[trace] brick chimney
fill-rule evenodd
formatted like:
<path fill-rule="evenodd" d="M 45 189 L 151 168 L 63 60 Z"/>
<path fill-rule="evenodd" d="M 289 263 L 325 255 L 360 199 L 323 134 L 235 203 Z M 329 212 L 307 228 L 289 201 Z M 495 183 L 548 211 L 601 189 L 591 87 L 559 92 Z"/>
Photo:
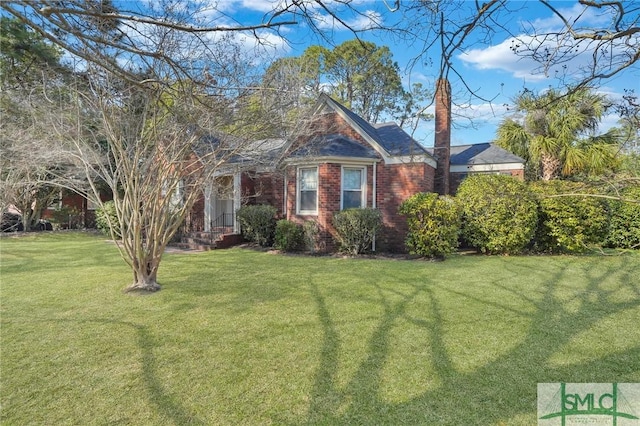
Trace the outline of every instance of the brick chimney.
<path fill-rule="evenodd" d="M 437 169 L 435 173 L 435 191 L 442 195 L 447 195 L 450 191 L 450 147 L 451 125 L 451 88 L 447 79 L 439 79 L 436 84 L 435 103 L 435 125 L 434 148 L 434 153 L 437 163 Z"/>

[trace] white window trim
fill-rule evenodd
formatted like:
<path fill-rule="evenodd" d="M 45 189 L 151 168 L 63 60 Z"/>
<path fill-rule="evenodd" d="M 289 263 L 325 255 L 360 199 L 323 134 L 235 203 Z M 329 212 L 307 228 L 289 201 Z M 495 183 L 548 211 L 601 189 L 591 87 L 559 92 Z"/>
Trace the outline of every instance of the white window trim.
<path fill-rule="evenodd" d="M 345 169 L 360 170 L 362 174 L 361 177 L 361 197 L 360 208 L 365 208 L 367 205 L 367 167 L 347 165 L 342 165 L 341 170 L 341 181 L 340 194 L 341 198 L 340 205 L 340 209 L 343 210 L 344 208 L 344 174 Z"/>
<path fill-rule="evenodd" d="M 318 166 L 301 166 L 297 168 L 296 177 L 296 214 L 301 215 L 311 215 L 316 216 L 318 215 L 319 193 L 319 170 Z M 316 176 L 316 210 L 302 210 L 301 207 L 301 170 L 308 170 L 312 169 L 315 170 Z"/>

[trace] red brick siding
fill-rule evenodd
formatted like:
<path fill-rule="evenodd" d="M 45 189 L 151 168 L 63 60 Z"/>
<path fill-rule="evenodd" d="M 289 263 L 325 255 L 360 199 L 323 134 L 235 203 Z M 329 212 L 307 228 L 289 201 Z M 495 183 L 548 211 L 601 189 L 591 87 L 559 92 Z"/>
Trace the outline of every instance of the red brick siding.
<path fill-rule="evenodd" d="M 382 213 L 384 229 L 377 242 L 379 251 L 402 252 L 406 251 L 404 243 L 407 231 L 406 218 L 397 212 L 401 203 L 414 194 L 422 192 L 433 192 L 435 168 L 423 163 L 406 163 L 408 164 L 387 165 L 379 164 L 377 178 L 377 206 Z"/>
<path fill-rule="evenodd" d="M 267 204 L 271 205 L 277 209 L 277 217 L 284 217 L 283 207 L 284 203 L 284 176 L 279 173 L 250 173 L 246 172 L 241 174 L 241 184 L 242 200 L 243 204 Z"/>
<path fill-rule="evenodd" d="M 332 223 L 333 215 L 341 209 L 341 178 L 342 164 L 330 163 L 322 163 L 317 165 L 318 169 L 318 215 L 297 215 L 297 190 L 296 186 L 297 174 L 297 167 L 292 166 L 287 169 L 287 218 L 300 224 L 310 220 L 318 224 L 319 230 L 317 251 L 333 251 L 337 248 L 335 240 L 336 233 Z M 366 190 L 367 207 L 371 207 L 373 198 L 373 166 L 365 166 L 367 179 Z"/>
<path fill-rule="evenodd" d="M 256 192 L 255 187 L 255 183 L 256 179 L 259 175 L 255 173 L 245 172 L 241 174 L 241 204 L 254 204 L 254 196 Z"/>
<path fill-rule="evenodd" d="M 405 218 L 397 213 L 401 203 L 416 192 L 433 192 L 434 168 L 423 163 L 414 163 L 394 165 L 385 165 L 378 162 L 376 173 L 377 186 L 376 207 L 381 211 L 383 218 L 384 230 L 377 240 L 377 251 L 405 251 L 404 242 L 407 230 Z M 287 169 L 287 218 L 301 224 L 310 219 L 318 224 L 320 232 L 318 250 L 325 251 L 332 251 L 336 249 L 335 236 L 335 230 L 332 224 L 333 213 L 340 211 L 341 201 L 341 176 L 342 164 L 323 163 L 318 165 L 319 182 L 318 193 L 318 215 L 297 215 L 296 210 L 296 182 L 297 168 L 292 166 Z M 367 184 L 367 207 L 373 207 L 373 165 L 366 166 Z"/>
<path fill-rule="evenodd" d="M 516 177 L 523 181 L 524 181 L 525 178 L 524 173 L 524 169 L 520 169 L 518 170 L 511 170 L 509 171 L 511 175 L 511 176 Z"/>
<path fill-rule="evenodd" d="M 62 196 L 62 206 L 65 207 L 72 208 L 82 213 L 83 216 L 84 226 L 88 228 L 95 228 L 95 211 L 87 208 L 88 205 L 85 197 L 79 194 L 65 191 Z M 51 219 L 53 216 L 53 210 L 45 209 L 42 213 L 42 219 Z M 100 197 L 103 202 L 111 200 L 112 198 L 111 194 L 100 193 Z"/>
<path fill-rule="evenodd" d="M 186 229 L 190 232 L 199 232 L 204 231 L 205 227 L 205 218 L 204 214 L 205 204 L 204 194 L 200 193 L 192 208 L 186 218 L 185 223 Z"/>
<path fill-rule="evenodd" d="M 451 125 L 451 88 L 449 82 L 445 79 L 439 79 L 437 82 L 435 100 L 435 125 L 434 148 L 434 156 L 437 161 L 437 168 L 435 176 L 435 191 L 441 194 L 451 194 L 450 181 L 450 147 Z"/>

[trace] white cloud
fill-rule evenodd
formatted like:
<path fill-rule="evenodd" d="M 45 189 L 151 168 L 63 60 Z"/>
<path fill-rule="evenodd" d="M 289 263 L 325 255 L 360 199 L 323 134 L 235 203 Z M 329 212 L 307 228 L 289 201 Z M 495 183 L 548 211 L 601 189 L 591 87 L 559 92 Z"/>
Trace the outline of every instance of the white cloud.
<path fill-rule="evenodd" d="M 518 57 L 513 51 L 514 44 L 519 41 L 513 38 L 506 40 L 499 44 L 485 48 L 468 50 L 459 55 L 458 58 L 467 64 L 481 70 L 500 70 L 511 74 L 517 78 L 524 78 L 535 81 L 542 80 L 546 78 L 544 74 L 536 71 L 541 65 L 529 57 Z M 533 40 L 530 37 L 528 41 Z"/>
<path fill-rule="evenodd" d="M 479 70 L 498 70 L 506 72 L 516 78 L 525 79 L 529 81 L 541 81 L 548 78 L 559 77 L 578 79 L 589 76 L 594 70 L 594 58 L 599 56 L 594 53 L 598 43 L 576 41 L 571 38 L 559 35 L 539 36 L 521 35 L 514 38 L 510 38 L 497 45 L 479 49 L 472 49 L 464 52 L 457 57 L 465 63 Z M 619 65 L 620 58 L 624 58 L 625 50 L 629 48 L 621 42 L 608 47 L 611 63 L 606 58 L 598 61 L 598 68 L 605 71 L 610 67 Z M 534 51 L 538 57 L 536 61 L 532 55 Z M 548 54 L 549 63 L 545 64 L 547 58 L 544 54 Z M 599 49 L 600 55 L 603 49 Z"/>
<path fill-rule="evenodd" d="M 510 74 L 514 77 L 534 82 L 556 77 L 584 78 L 595 72 L 607 72 L 624 63 L 633 51 L 633 46 L 640 44 L 640 37 L 636 36 L 606 44 L 595 41 L 583 40 L 576 40 L 567 33 L 565 25 L 555 13 L 551 17 L 519 22 L 523 30 L 521 35 L 507 39 L 496 45 L 468 50 L 457 56 L 466 64 L 480 70 L 499 70 Z M 613 25 L 614 19 L 611 8 L 600 9 L 575 3 L 569 8 L 557 8 L 558 12 L 568 21 L 576 32 L 593 32 L 594 28 L 607 29 Z"/>
<path fill-rule="evenodd" d="M 256 59 L 263 57 L 265 60 L 270 61 L 276 57 L 280 57 L 286 55 L 291 50 L 290 46 L 284 38 L 270 31 L 259 31 L 254 34 L 242 33 L 238 33 L 234 35 L 234 38 L 242 45 L 245 52 L 256 55 Z"/>
<path fill-rule="evenodd" d="M 368 10 L 360 13 L 355 16 L 350 18 L 341 18 L 342 22 L 338 21 L 332 16 L 318 12 L 311 15 L 317 27 L 322 30 L 345 30 L 349 28 L 358 31 L 362 31 L 382 26 L 383 17 L 380 13 L 372 10 Z"/>
<path fill-rule="evenodd" d="M 557 8 L 558 13 L 564 17 L 569 22 L 571 22 L 575 29 L 599 26 L 605 26 L 612 23 L 612 13 L 606 8 L 601 10 L 594 7 L 585 6 L 575 3 L 569 8 Z M 539 18 L 529 23 L 521 22 L 523 26 L 535 28 L 538 33 L 543 32 L 551 32 L 561 30 L 564 25 L 562 21 L 558 15 L 554 14 L 547 18 Z"/>
<path fill-rule="evenodd" d="M 287 6 L 287 2 L 283 0 L 208 0 L 219 10 L 226 12 L 240 12 L 242 9 L 256 12 L 267 13 L 276 10 L 280 10 Z"/>

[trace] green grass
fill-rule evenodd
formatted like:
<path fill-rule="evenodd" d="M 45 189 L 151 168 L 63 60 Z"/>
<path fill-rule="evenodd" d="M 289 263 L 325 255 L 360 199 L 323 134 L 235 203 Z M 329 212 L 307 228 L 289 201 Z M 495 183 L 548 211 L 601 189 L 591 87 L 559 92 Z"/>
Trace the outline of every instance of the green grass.
<path fill-rule="evenodd" d="M 167 254 L 158 277 L 164 289 L 152 295 L 136 296 L 121 293 L 132 277 L 113 246 L 97 236 L 68 233 L 1 239 L 1 423 L 8 425 L 37 424 L 206 424 L 227 425 L 372 424 L 531 425 L 536 423 L 536 387 L 539 382 L 640 382 L 640 255 L 602 257 L 507 257 L 455 256 L 443 262 L 285 256 L 239 249 L 192 254 Z"/>

